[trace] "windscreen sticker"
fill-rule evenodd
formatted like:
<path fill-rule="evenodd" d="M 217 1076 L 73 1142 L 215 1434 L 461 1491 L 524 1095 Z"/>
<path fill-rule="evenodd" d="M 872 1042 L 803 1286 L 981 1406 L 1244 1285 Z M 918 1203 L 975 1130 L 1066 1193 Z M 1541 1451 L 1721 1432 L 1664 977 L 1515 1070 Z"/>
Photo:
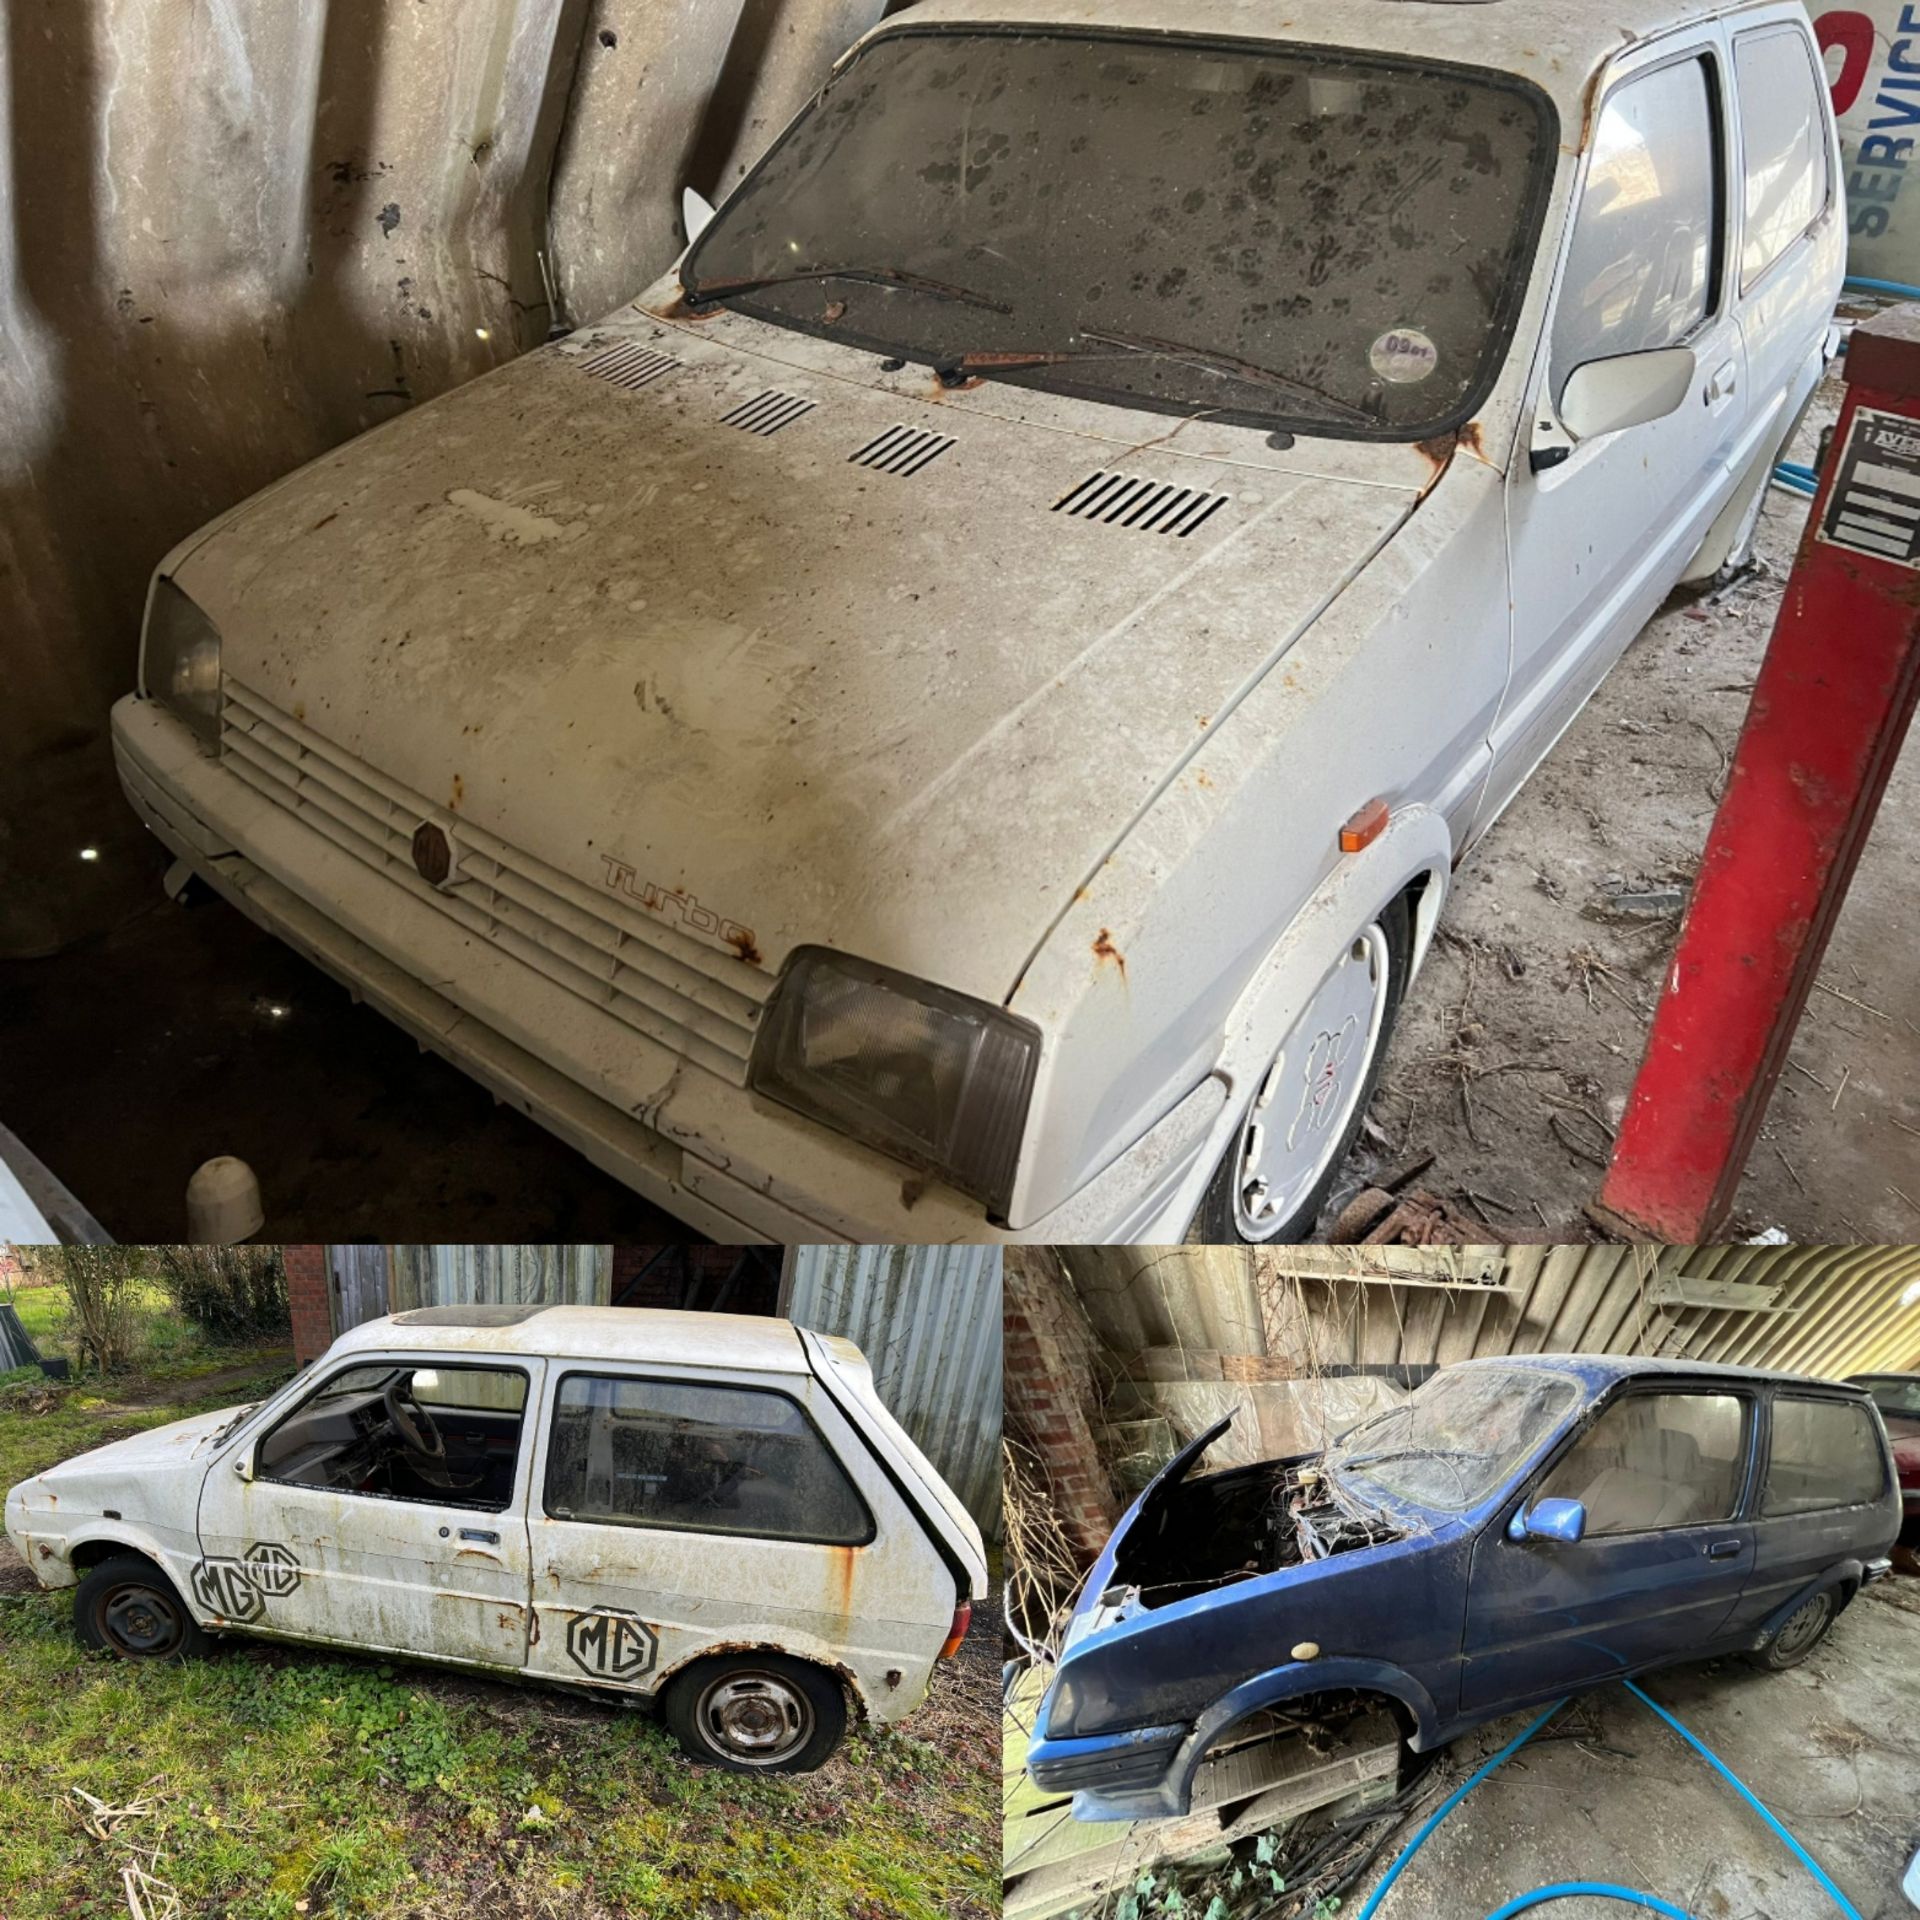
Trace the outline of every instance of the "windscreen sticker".
<path fill-rule="evenodd" d="M 1371 344 L 1369 359 L 1374 372 L 1383 379 L 1396 384 L 1412 384 L 1426 380 L 1436 371 L 1438 363 L 1437 349 L 1431 338 L 1417 329 L 1400 327 L 1382 334 Z"/>
<path fill-rule="evenodd" d="M 657 1639 L 652 1629 L 637 1615 L 624 1609 L 600 1608 L 570 1617 L 566 1634 L 567 1653 L 577 1666 L 587 1673 L 624 1680 L 634 1679 L 652 1670 L 657 1654 Z"/>
<path fill-rule="evenodd" d="M 1862 406 L 1855 411 L 1840 455 L 1827 505 L 1815 535 L 1819 541 L 1920 569 L 1920 422 Z"/>

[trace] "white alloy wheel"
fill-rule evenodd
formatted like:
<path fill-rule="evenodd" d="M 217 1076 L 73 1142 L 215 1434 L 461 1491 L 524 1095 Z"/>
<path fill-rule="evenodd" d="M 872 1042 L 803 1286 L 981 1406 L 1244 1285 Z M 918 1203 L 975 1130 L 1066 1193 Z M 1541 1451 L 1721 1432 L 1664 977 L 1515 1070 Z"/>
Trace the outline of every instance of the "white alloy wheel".
<path fill-rule="evenodd" d="M 1242 1239 L 1258 1242 L 1272 1237 L 1294 1216 L 1330 1168 L 1343 1143 L 1369 1080 L 1389 1005 L 1392 977 L 1391 950 L 1385 928 L 1376 921 L 1355 938 L 1308 1002 L 1263 1081 L 1241 1134 L 1233 1184 L 1234 1224 Z"/>

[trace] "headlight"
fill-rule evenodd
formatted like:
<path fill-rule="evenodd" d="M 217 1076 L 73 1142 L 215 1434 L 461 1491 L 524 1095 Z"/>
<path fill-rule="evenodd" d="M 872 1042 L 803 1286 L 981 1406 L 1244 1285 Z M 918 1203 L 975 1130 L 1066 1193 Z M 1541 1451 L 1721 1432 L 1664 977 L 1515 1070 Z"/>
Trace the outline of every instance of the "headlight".
<path fill-rule="evenodd" d="M 162 576 L 154 584 L 142 645 L 142 684 L 147 695 L 163 705 L 210 745 L 218 745 L 221 689 L 221 636 L 206 613 L 170 580 Z"/>
<path fill-rule="evenodd" d="M 877 1148 L 934 1172 L 1003 1215 L 1009 1203 L 1024 1123 L 1038 1060 L 1040 1036 L 1033 1027 L 996 1007 L 825 948 L 805 948 L 795 954 L 765 1015 L 749 1075 L 754 1090 Z"/>

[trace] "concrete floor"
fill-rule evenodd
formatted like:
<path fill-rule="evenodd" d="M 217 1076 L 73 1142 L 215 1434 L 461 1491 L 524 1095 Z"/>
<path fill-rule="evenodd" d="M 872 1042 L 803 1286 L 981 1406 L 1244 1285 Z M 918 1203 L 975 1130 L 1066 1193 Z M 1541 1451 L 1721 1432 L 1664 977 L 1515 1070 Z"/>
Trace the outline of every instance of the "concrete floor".
<path fill-rule="evenodd" d="M 1376 1130 L 1334 1197 L 1352 1194 L 1363 1175 L 1431 1150 L 1437 1160 L 1419 1182 L 1517 1238 L 1592 1238 L 1582 1207 L 1596 1194 L 1680 925 L 1679 910 L 1650 920 L 1613 909 L 1615 893 L 1691 885 L 1806 515 L 1805 501 L 1771 489 L 1756 546 L 1767 573 L 1719 597 L 1677 592 L 1636 641 L 1505 815 L 1461 865 L 1431 958 L 1408 996 L 1370 1114 Z M 1920 727 L 1899 757 L 1722 1239 L 1779 1227 L 1794 1242 L 1904 1242 L 1920 1239 Z M 1817 400 L 1793 456 L 1811 463 L 1820 427 L 1838 415 L 1837 380 Z"/>
<path fill-rule="evenodd" d="M 1478 1920 L 1521 1893 L 1554 1881 L 1599 1880 L 1658 1895 L 1700 1920 L 1833 1920 L 1834 1904 L 1783 1844 L 1698 1755 L 1624 1689 L 1613 1686 L 1586 1697 L 1590 1735 L 1530 1743 L 1474 1790 L 1428 1840 L 1382 1904 L 1379 1920 Z M 1898 1884 L 1920 1835 L 1920 1581 L 1893 1579 L 1863 1593 L 1803 1667 L 1773 1676 L 1733 1660 L 1670 1669 L 1643 1682 L 1645 1689 L 1720 1756 L 1832 1877 L 1865 1920 L 1912 1920 Z M 1480 1730 L 1460 1744 L 1456 1782 L 1523 1728 L 1524 1714 Z M 1605 1920 L 1634 1911 L 1616 1902 L 1576 1897 L 1542 1909 L 1562 1920 Z M 1378 1876 L 1347 1894 L 1341 1911 L 1358 1911 Z"/>

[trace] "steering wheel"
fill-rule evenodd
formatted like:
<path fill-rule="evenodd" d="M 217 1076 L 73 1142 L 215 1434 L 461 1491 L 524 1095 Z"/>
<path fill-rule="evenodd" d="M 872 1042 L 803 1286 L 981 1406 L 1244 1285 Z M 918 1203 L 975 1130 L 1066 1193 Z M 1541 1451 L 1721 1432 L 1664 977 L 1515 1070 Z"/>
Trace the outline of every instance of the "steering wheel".
<path fill-rule="evenodd" d="M 383 1391 L 383 1402 L 387 1415 L 408 1449 L 429 1459 L 440 1460 L 446 1456 L 444 1439 L 430 1413 L 415 1400 L 410 1410 L 402 1400 L 403 1376 L 397 1376 Z"/>

